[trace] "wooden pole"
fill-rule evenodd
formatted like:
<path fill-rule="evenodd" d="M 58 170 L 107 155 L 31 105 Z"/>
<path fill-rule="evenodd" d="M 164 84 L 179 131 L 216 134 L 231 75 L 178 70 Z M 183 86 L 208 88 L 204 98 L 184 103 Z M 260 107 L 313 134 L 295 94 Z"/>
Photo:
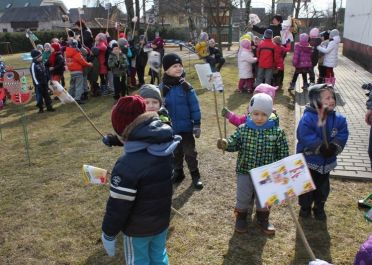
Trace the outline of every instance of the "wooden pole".
<path fill-rule="evenodd" d="M 81 44 L 83 48 L 84 45 L 84 41 L 83 34 L 82 23 L 80 11 L 80 7 L 78 10 L 79 16 L 80 27 L 81 35 Z"/>
<path fill-rule="evenodd" d="M 223 119 L 224 123 L 224 137 L 226 140 L 227 136 L 227 124 L 226 119 Z M 223 100 L 223 107 L 226 107 L 225 102 L 225 89 L 222 90 Z"/>
<path fill-rule="evenodd" d="M 106 32 L 108 32 L 109 26 L 109 22 L 110 8 L 108 8 L 107 19 L 106 28 Z"/>
<path fill-rule="evenodd" d="M 214 99 L 215 111 L 217 123 L 219 134 L 220 139 L 222 139 L 223 138 L 222 133 L 222 132 L 219 120 L 218 110 L 217 99 L 217 95 L 216 90 L 214 84 L 213 85 L 213 89 Z M 223 150 L 223 155 L 225 152 L 225 150 Z"/>

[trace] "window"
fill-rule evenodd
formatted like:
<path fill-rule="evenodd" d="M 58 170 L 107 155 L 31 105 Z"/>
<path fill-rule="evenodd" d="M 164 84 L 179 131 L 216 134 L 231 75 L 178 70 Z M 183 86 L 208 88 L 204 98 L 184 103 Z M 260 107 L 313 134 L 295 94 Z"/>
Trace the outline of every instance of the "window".
<path fill-rule="evenodd" d="M 3 28 L 3 32 L 7 32 L 9 31 L 5 28 Z"/>

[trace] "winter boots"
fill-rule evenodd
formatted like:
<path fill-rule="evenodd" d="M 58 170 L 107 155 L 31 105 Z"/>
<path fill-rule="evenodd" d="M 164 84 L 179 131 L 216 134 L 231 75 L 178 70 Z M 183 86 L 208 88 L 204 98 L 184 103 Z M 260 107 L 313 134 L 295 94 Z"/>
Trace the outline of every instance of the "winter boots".
<path fill-rule="evenodd" d="M 190 172 L 190 174 L 192 178 L 192 183 L 195 189 L 199 190 L 203 189 L 203 184 L 201 180 L 200 179 L 200 174 L 198 168 L 197 170 Z M 183 169 L 174 169 L 173 172 L 172 180 L 173 184 L 178 184 L 182 182 L 184 180 L 185 176 Z"/>
<path fill-rule="evenodd" d="M 299 216 L 303 218 L 307 218 L 311 216 L 311 208 L 309 208 L 301 207 L 299 214 Z"/>
<path fill-rule="evenodd" d="M 172 182 L 175 184 L 177 184 L 181 183 L 184 179 L 185 177 L 183 169 L 174 169 L 173 172 L 172 178 Z"/>
<path fill-rule="evenodd" d="M 324 202 L 320 202 L 320 203 L 315 204 L 312 210 L 313 210 L 314 218 L 321 221 L 327 220 L 325 219 L 327 218 L 325 213 L 324 208 L 325 203 Z"/>
<path fill-rule="evenodd" d="M 270 236 L 275 235 L 275 229 L 273 225 L 269 223 L 269 218 L 270 212 L 269 210 L 261 209 L 260 210 L 256 210 L 256 223 L 258 227 L 263 233 Z"/>
<path fill-rule="evenodd" d="M 236 217 L 235 227 L 235 231 L 238 233 L 247 233 L 248 231 L 248 229 L 247 224 L 248 226 L 247 220 L 248 212 L 247 210 L 239 209 L 235 208 L 234 213 Z"/>

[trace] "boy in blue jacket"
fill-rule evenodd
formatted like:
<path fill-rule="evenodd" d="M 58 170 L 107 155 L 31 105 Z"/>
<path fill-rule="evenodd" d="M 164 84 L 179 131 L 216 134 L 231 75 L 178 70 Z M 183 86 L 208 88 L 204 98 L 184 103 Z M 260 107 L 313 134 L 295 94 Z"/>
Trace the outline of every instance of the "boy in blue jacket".
<path fill-rule="evenodd" d="M 144 100 L 138 96 L 129 96 L 120 98 L 112 110 L 111 119 L 113 127 L 117 134 L 121 136 L 125 143 L 124 154 L 117 161 L 112 171 L 110 190 L 110 196 L 108 200 L 102 226 L 102 241 L 108 256 L 115 256 L 115 249 L 116 237 L 121 231 L 124 235 L 124 251 L 126 263 L 136 265 L 149 264 L 168 265 L 168 259 L 166 248 L 167 232 L 170 220 L 172 193 L 172 183 L 171 179 L 172 173 L 172 152 L 180 141 L 179 136 L 174 136 L 172 128 L 160 121 L 156 112 L 146 112 L 146 106 Z"/>
<path fill-rule="evenodd" d="M 337 163 L 337 155 L 341 153 L 345 146 L 349 135 L 346 118 L 334 110 L 336 106 L 336 99 L 333 87 L 326 84 L 318 84 L 309 88 L 309 105 L 307 105 L 297 128 L 297 153 L 303 153 L 304 155 L 316 188 L 317 189 L 299 196 L 299 204 L 301 207 L 299 215 L 304 218 L 311 216 L 311 206 L 315 218 L 319 220 L 325 220 L 326 218 L 324 207 L 330 191 L 330 185 L 329 181 L 330 171 L 336 167 Z M 323 116 L 325 121 L 324 125 L 319 124 L 319 116 Z"/>
<path fill-rule="evenodd" d="M 173 179 L 174 183 L 180 183 L 185 177 L 183 169 L 183 159 L 185 159 L 191 175 L 194 188 L 201 190 L 203 185 L 200 179 L 200 175 L 198 167 L 197 152 L 195 146 L 195 140 L 194 136 L 199 139 L 201 132 L 200 125 L 201 117 L 201 113 L 196 93 L 192 87 L 184 78 L 184 72 L 181 58 L 176 54 L 171 53 L 164 56 L 162 61 L 164 72 L 162 82 L 160 85 L 164 99 L 164 107 L 168 110 L 174 132 L 182 137 L 182 141 L 174 153 L 174 158 Z"/>

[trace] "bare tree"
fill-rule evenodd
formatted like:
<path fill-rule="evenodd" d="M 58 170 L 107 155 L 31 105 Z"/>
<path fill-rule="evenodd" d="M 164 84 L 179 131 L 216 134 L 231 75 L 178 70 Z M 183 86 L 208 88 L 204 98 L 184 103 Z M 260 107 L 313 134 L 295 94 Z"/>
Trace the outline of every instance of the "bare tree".
<path fill-rule="evenodd" d="M 271 12 L 272 18 L 275 14 L 275 6 L 276 2 L 277 1 L 273 0 L 271 2 Z"/>
<path fill-rule="evenodd" d="M 333 0 L 333 10 L 332 14 L 333 28 L 336 28 L 337 26 L 337 17 L 336 4 L 336 0 Z"/>
<path fill-rule="evenodd" d="M 251 0 L 245 0 L 245 8 L 246 6 L 245 15 L 245 28 L 248 28 L 249 20 L 250 11 L 251 7 Z"/>

